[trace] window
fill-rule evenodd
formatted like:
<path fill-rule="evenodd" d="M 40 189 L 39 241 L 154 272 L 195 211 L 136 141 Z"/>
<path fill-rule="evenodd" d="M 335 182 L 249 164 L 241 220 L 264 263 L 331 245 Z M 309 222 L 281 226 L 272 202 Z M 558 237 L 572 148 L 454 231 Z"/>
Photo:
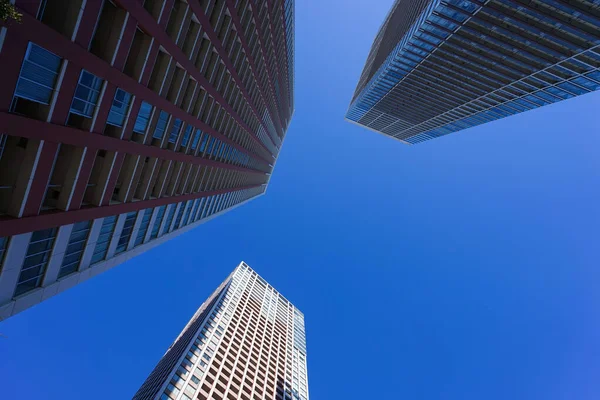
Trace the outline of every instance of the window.
<path fill-rule="evenodd" d="M 137 215 L 137 211 L 126 214 L 125 221 L 121 233 L 116 249 L 115 254 L 119 254 L 125 251 L 130 240 L 133 229 Z"/>
<path fill-rule="evenodd" d="M 179 389 L 178 389 L 171 384 L 170 383 L 167 387 L 166 392 L 169 393 L 174 394 L 172 395 L 176 397 L 179 393 Z"/>
<path fill-rule="evenodd" d="M 29 43 L 20 73 L 15 92 L 15 96 L 31 101 L 48 105 L 51 99 L 57 79 L 62 60 L 61 58 L 33 43 Z"/>
<path fill-rule="evenodd" d="M 134 125 L 133 131 L 142 134 L 144 134 L 147 128 L 149 122 L 153 107 L 152 105 L 144 101 L 143 101 L 140 108 L 139 112 Z"/>
<path fill-rule="evenodd" d="M 163 136 L 166 129 L 169 117 L 168 113 L 164 111 L 161 111 L 153 134 L 153 137 L 157 139 L 162 139 Z"/>
<path fill-rule="evenodd" d="M 158 237 L 159 230 L 163 219 L 165 214 L 166 206 L 162 206 L 158 209 L 153 228 L 151 232 L 150 239 L 154 239 Z"/>
<path fill-rule="evenodd" d="M 169 232 L 171 224 L 173 220 L 174 215 L 177 208 L 177 204 L 173 204 L 169 211 L 169 213 L 166 220 L 164 232 Z"/>
<path fill-rule="evenodd" d="M 198 199 L 194 201 L 192 206 L 190 216 L 191 214 L 191 219 L 189 215 L 186 215 L 184 218 L 184 225 L 186 225 L 188 224 L 194 220 L 194 217 L 197 212 L 198 207 L 200 203 L 200 199 Z"/>
<path fill-rule="evenodd" d="M 19 277 L 14 296 L 15 297 L 30 291 L 40 286 L 49 260 L 54 242 L 58 229 L 55 228 L 37 231 L 32 234 L 23 265 Z"/>
<path fill-rule="evenodd" d="M 103 80 L 84 70 L 82 70 L 80 76 L 71 106 L 70 112 L 84 117 L 91 118 L 96 107 L 98 100 Z"/>
<path fill-rule="evenodd" d="M 131 101 L 131 94 L 119 88 L 117 88 L 113 101 L 109 114 L 108 118 L 107 123 L 118 127 L 122 127 Z"/>
<path fill-rule="evenodd" d="M 74 224 L 65 253 L 59 273 L 58 278 L 64 277 L 76 271 L 77 270 L 83 254 L 88 236 L 91 226 L 91 221 L 85 221 Z"/>
<path fill-rule="evenodd" d="M 169 142 L 172 143 L 176 143 L 178 137 L 182 126 L 182 120 L 177 118 L 173 124 L 169 138 Z"/>
<path fill-rule="evenodd" d="M 179 210 L 177 216 L 175 220 L 175 223 L 173 228 L 174 230 L 179 228 L 179 224 L 180 224 L 183 214 L 186 208 L 187 208 L 185 203 L 179 207 Z"/>
<path fill-rule="evenodd" d="M 195 150 L 197 146 L 199 141 L 202 134 L 202 131 L 199 129 L 197 129 L 193 140 L 191 146 L 192 149 Z"/>
<path fill-rule="evenodd" d="M 112 236 L 113 231 L 116 223 L 116 216 L 111 216 L 104 219 L 98 239 L 91 260 L 91 264 L 97 263 L 105 259 Z"/>
<path fill-rule="evenodd" d="M 214 145 L 216 140 L 215 138 L 211 138 L 210 142 L 209 142 L 206 153 L 210 156 Z"/>
<path fill-rule="evenodd" d="M 147 208 L 149 209 L 144 210 L 144 212 L 136 238 L 133 246 L 137 246 L 143 243 L 146 234 L 148 230 L 150 220 L 151 220 L 153 209 L 151 208 Z"/>
<path fill-rule="evenodd" d="M 186 147 L 188 144 L 191 134 L 193 130 L 193 126 L 189 125 L 186 128 L 181 144 L 181 146 Z"/>
<path fill-rule="evenodd" d="M 203 136 L 202 141 L 200 147 L 200 153 L 203 153 L 205 151 L 207 142 L 210 136 L 208 135 L 204 135 L 204 138 Z"/>

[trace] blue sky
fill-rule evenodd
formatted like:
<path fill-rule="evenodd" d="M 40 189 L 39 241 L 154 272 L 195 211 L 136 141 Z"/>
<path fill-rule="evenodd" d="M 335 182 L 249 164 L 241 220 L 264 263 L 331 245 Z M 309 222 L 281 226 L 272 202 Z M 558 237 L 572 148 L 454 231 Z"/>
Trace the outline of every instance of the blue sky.
<path fill-rule="evenodd" d="M 408 146 L 347 123 L 343 118 L 372 40 L 392 1 L 369 2 L 341 0 L 300 0 L 296 6 L 296 110 L 267 195 L 0 324 L 0 355 L 1 397 L 7 399 L 130 399 L 198 306 L 241 260 L 245 260 L 306 314 L 310 398 L 314 399 L 577 400 L 597 399 L 600 392 L 600 290 L 600 245 L 600 165 L 599 92 L 457 133 L 415 146 Z"/>

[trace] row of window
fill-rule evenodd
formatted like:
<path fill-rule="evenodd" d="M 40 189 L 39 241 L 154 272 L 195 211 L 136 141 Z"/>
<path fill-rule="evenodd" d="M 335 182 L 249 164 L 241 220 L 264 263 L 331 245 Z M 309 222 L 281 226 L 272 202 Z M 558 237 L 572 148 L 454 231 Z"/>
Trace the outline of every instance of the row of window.
<path fill-rule="evenodd" d="M 184 131 L 179 145 L 181 149 L 186 150 L 190 153 L 207 158 L 243 167 L 258 169 L 263 169 L 260 163 L 231 145 L 224 142 L 207 133 L 188 125 L 183 129 L 183 123 L 181 119 L 176 118 L 173 122 L 169 134 L 168 143 L 175 145 L 177 144 L 182 131 Z M 134 125 L 133 132 L 144 135 L 147 131 L 154 107 L 150 104 L 144 101 L 141 106 Z M 152 134 L 152 138 L 162 140 L 171 119 L 171 115 L 165 111 L 160 111 L 156 125 Z"/>
<path fill-rule="evenodd" d="M 20 103 L 20 99 L 49 106 L 55 90 L 62 62 L 61 58 L 33 43 L 29 43 L 15 91 L 12 112 L 25 112 L 24 105 Z M 188 125 L 179 144 L 182 150 L 207 158 L 248 168 L 266 170 L 264 163 L 260 162 L 234 147 L 196 128 L 190 144 L 193 126 Z M 81 128 L 91 127 L 91 122 L 98 104 L 102 87 L 104 81 L 86 70 L 82 70 L 74 94 L 67 123 Z M 133 99 L 131 94 L 117 87 L 112 103 L 107 121 L 107 127 L 123 128 Z M 148 128 L 154 108 L 150 103 L 142 102 L 133 129 L 134 133 L 145 134 Z M 171 119 L 170 113 L 160 110 L 156 125 L 152 134 L 153 138 L 162 140 Z M 169 134 L 168 143 L 176 145 L 183 130 L 183 122 L 179 119 L 174 119 Z"/>
<path fill-rule="evenodd" d="M 147 0 L 144 5 L 149 12 L 157 19 L 163 13 L 171 14 L 165 31 L 171 38 L 189 56 L 202 48 L 204 57 L 210 57 L 214 51 L 206 51 L 204 42 L 211 42 L 201 34 L 200 23 L 192 22 L 189 31 L 182 28 L 183 16 L 189 20 L 191 14 L 186 12 L 187 4 L 180 0 L 173 3 L 172 9 L 162 8 L 162 2 Z M 127 11 L 110 1 L 105 1 L 101 9 L 96 22 L 96 29 L 90 44 L 89 51 L 107 62 L 111 63 L 120 45 L 116 32 L 120 32 L 127 21 Z M 72 39 L 85 4 L 78 0 L 66 0 L 40 6 L 37 18 L 55 30 Z M 143 61 L 147 56 L 150 49 L 151 37 L 138 27 L 130 46 L 123 72 L 139 81 L 145 65 Z M 161 82 L 166 79 L 165 71 L 158 62 L 153 68 L 153 75 L 158 68 L 163 74 L 156 74 L 156 80 Z M 89 109 L 84 102 L 79 102 L 75 105 L 82 114 L 89 114 Z M 224 25 L 223 21 L 228 19 L 220 6 L 217 15 L 219 19 L 218 26 Z M 243 147 L 261 151 L 252 143 L 248 143 Z M 223 95 L 223 87 L 217 88 L 215 79 L 209 80 Z M 220 30 L 217 26 L 213 25 L 219 34 L 219 38 L 223 40 Z M 227 96 L 227 101 L 233 105 L 232 96 Z M 75 118 L 73 122 L 77 124 L 85 122 Z M 111 122 L 113 117 L 118 121 L 119 115 L 111 115 Z M 230 86 L 226 85 L 230 95 L 232 91 Z M 175 103 L 170 94 L 169 101 Z M 70 12 L 79 9 L 79 13 Z M 247 118 L 252 113 L 245 113 Z M 251 134 L 247 132 L 247 140 Z M 208 8 L 212 2 L 207 2 Z M 173 79 L 179 84 L 179 79 Z M 178 90 L 169 90 L 174 93 Z M 211 23 L 216 22 L 211 19 Z"/>
<path fill-rule="evenodd" d="M 172 400 L 177 399 L 178 394 L 182 393 L 180 398 L 184 400 L 193 399 L 202 378 L 206 372 L 207 367 L 218 346 L 219 341 L 230 318 L 230 314 L 223 311 L 223 305 L 226 297 L 222 297 L 214 306 L 202 329 L 191 345 L 181 364 L 177 369 L 170 382 L 161 396 L 161 400 Z"/>
<path fill-rule="evenodd" d="M 392 107 L 403 101 L 403 111 L 427 121 L 436 107 L 424 107 L 418 102 L 407 103 L 399 97 L 401 93 L 422 99 L 441 108 L 448 105 L 455 106 L 487 94 L 486 98 L 478 99 L 484 106 L 478 110 L 452 110 L 466 113 L 459 117 L 452 117 L 450 112 L 440 118 L 446 123 L 519 96 L 526 96 L 515 102 L 515 110 L 524 111 L 531 104 L 543 105 L 569 97 L 570 93 L 581 94 L 599 87 L 592 76 L 599 65 L 600 56 L 594 51 L 583 52 L 595 38 L 582 27 L 587 16 L 579 13 L 570 13 L 568 17 L 577 16 L 573 26 L 556 23 L 556 11 L 546 7 L 536 10 L 521 7 L 507 17 L 506 11 L 486 7 L 465 25 L 460 25 L 480 7 L 480 3 L 458 0 L 447 0 L 442 3 L 432 2 L 419 21 L 397 46 L 398 52 L 392 52 L 383 69 L 387 72 L 370 82 L 370 87 L 360 99 L 368 101 L 353 106 L 348 116 L 376 129 L 403 139 L 432 127 L 439 126 L 439 122 L 416 127 L 392 117 L 373 112 L 366 114 L 371 106 L 387 95 L 377 108 Z M 409 142 L 416 142 L 447 133 L 447 128 L 410 138 Z M 408 73 L 413 79 L 410 87 L 403 87 L 402 92 L 389 90 L 403 78 L 408 86 Z M 510 0 L 497 0 L 501 8 L 512 9 L 517 5 Z M 503 116 L 512 114 L 514 106 L 500 112 Z M 554 93 L 533 92 L 546 87 Z M 518 105 L 525 101 L 525 109 Z M 569 59 L 564 57 L 579 52 Z M 503 98 L 500 92 L 509 92 Z M 422 23 L 427 15 L 428 23 Z M 460 65 L 469 65 L 468 70 Z M 489 30 L 490 23 L 495 29 Z"/>
<path fill-rule="evenodd" d="M 197 221 L 202 220 L 256 195 L 259 192 L 255 188 L 220 194 L 171 205 L 165 219 L 165 211 L 168 206 L 161 206 L 156 209 L 156 217 L 149 238 L 151 240 Z M 14 294 L 15 297 L 21 295 L 41 286 L 51 257 L 54 244 L 59 228 L 51 228 L 34 232 L 31 237 L 21 269 Z M 74 224 L 66 247 L 58 274 L 59 279 L 67 276 L 78 270 L 91 233 L 92 221 L 84 221 Z M 113 240 L 118 219 L 117 216 L 110 216 L 103 219 L 91 256 L 90 265 L 98 263 L 106 259 L 110 244 Z M 124 222 L 120 231 L 114 255 L 118 255 L 126 251 L 134 233 L 134 226 L 138 216 L 138 211 L 126 213 Z M 133 247 L 143 244 L 147 233 L 150 228 L 151 219 L 154 209 L 141 210 L 142 215 L 139 228 L 133 243 Z M 8 238 L 2 237 L 0 241 L 0 263 L 2 262 L 8 245 Z"/>

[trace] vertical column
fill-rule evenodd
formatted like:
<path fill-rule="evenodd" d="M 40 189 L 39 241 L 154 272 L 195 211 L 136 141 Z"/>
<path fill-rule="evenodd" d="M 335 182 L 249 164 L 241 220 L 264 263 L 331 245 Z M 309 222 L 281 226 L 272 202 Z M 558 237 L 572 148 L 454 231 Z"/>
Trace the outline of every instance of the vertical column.
<path fill-rule="evenodd" d="M 113 59 L 113 66 L 117 69 L 121 71 L 123 70 L 130 48 L 132 44 L 136 29 L 137 23 L 135 19 L 128 13 L 126 19 L 123 29 L 115 55 Z"/>
<path fill-rule="evenodd" d="M 66 211 L 79 209 L 83 200 L 83 197 L 87 188 L 87 184 L 93 167 L 96 155 L 96 151 L 85 148 L 81 150 L 82 154 L 79 169 L 77 175 L 73 181 L 73 186 L 70 198 L 65 207 Z"/>
<path fill-rule="evenodd" d="M 86 49 L 88 49 L 95 30 L 98 19 L 100 15 L 103 4 L 103 1 L 93 0 L 89 0 L 85 2 L 84 9 L 79 21 L 75 34 L 74 42 Z"/>
<path fill-rule="evenodd" d="M 144 238 L 143 243 L 146 243 L 150 238 L 151 232 L 152 234 L 153 227 L 156 221 L 157 217 L 158 211 L 160 207 L 155 207 L 153 210 L 151 218 L 149 222 L 148 228 L 146 234 Z"/>
<path fill-rule="evenodd" d="M 58 285 L 55 285 L 49 288 L 48 286 L 57 281 L 61 265 L 64 258 L 64 254 L 67 248 L 70 237 L 74 224 L 71 224 L 60 227 L 57 235 L 54 244 L 50 260 L 47 266 L 46 272 L 41 286 L 45 288 L 42 300 L 44 300 L 54 295 L 58 292 Z"/>
<path fill-rule="evenodd" d="M 118 216 L 110 243 L 107 251 L 106 260 L 110 259 L 114 256 L 118 242 L 127 216 L 127 212 Z"/>
<path fill-rule="evenodd" d="M 129 241 L 127 245 L 126 250 L 127 251 L 131 250 L 134 246 L 135 241 L 139 231 L 141 223 L 143 219 L 145 213 L 144 210 L 140 210 L 137 215 L 136 220 L 132 229 L 132 230 Z"/>
<path fill-rule="evenodd" d="M 2 72 L 0 75 L 0 86 L 3 90 L 0 90 L 0 111 L 5 113 L 9 111 L 13 96 L 21 69 L 22 63 L 26 53 L 29 41 L 19 35 L 18 31 L 14 30 L 7 30 L 0 52 L 0 64 L 2 67 Z"/>
<path fill-rule="evenodd" d="M 121 153 L 114 153 L 113 156 L 110 173 L 107 180 L 103 195 L 101 200 L 100 205 L 109 205 L 116 185 L 120 170 L 124 161 L 125 154 Z"/>
<path fill-rule="evenodd" d="M 89 268 L 95 247 L 100 234 L 104 218 L 100 218 L 93 221 L 88 238 L 81 260 L 80 264 L 79 271 L 85 271 Z"/>
<path fill-rule="evenodd" d="M 0 272 L 0 320 L 8 317 L 13 314 L 14 305 L 11 301 L 13 297 L 20 273 L 28 247 L 32 232 L 16 235 L 11 237 L 5 256 L 2 269 Z"/>

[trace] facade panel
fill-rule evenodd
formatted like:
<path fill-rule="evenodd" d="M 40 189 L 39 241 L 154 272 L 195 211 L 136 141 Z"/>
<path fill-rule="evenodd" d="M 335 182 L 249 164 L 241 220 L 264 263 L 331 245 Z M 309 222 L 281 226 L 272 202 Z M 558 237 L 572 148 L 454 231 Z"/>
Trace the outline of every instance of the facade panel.
<path fill-rule="evenodd" d="M 350 121 L 410 144 L 414 144 L 474 126 L 594 91 L 600 89 L 600 7 L 597 2 L 584 0 L 565 1 L 557 0 L 432 0 L 425 2 L 414 0 L 397 0 L 375 40 L 346 117 Z"/>
<path fill-rule="evenodd" d="M 0 27 L 0 62 L 3 72 L 0 78 L 0 238 L 1 252 L 14 254 L 0 259 L 0 320 L 45 298 L 113 266 L 165 240 L 264 193 L 293 112 L 293 0 L 232 1 L 134 0 L 16 0 L 15 5 L 23 14 L 22 22 Z M 45 277 L 47 267 L 39 267 L 40 276 L 21 282 L 11 270 L 36 275 L 21 270 L 27 249 L 11 249 L 13 237 L 51 229 L 78 231 L 82 224 L 91 226 L 70 243 L 66 233 L 64 247 L 57 242 L 44 254 L 50 264 L 65 265 L 54 277 Z"/>

